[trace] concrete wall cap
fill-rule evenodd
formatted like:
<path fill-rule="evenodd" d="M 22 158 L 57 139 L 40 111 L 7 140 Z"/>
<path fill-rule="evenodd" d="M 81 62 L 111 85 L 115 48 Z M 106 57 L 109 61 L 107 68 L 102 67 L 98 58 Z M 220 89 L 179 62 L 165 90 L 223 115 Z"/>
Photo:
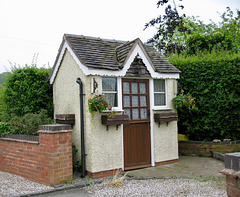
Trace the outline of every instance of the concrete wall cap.
<path fill-rule="evenodd" d="M 39 128 L 40 131 L 52 131 L 50 132 L 58 131 L 67 130 L 71 130 L 71 128 L 72 130 L 71 125 L 65 124 L 58 124 L 56 125 L 40 125 Z"/>
<path fill-rule="evenodd" d="M 221 174 L 226 175 L 237 178 L 240 178 L 240 171 L 236 171 L 231 169 L 225 169 L 227 168 L 223 169 L 224 170 L 220 171 Z"/>
<path fill-rule="evenodd" d="M 229 153 L 225 154 L 228 155 L 232 157 L 240 157 L 240 152 L 236 152 L 234 153 Z"/>

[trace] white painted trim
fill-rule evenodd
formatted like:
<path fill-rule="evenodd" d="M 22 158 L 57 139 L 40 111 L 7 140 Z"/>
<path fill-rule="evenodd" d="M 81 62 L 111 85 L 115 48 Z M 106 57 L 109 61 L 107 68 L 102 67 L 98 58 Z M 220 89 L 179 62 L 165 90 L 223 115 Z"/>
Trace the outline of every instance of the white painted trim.
<path fill-rule="evenodd" d="M 153 108 L 151 109 L 156 110 L 165 110 L 169 109 L 168 106 L 168 86 L 167 79 L 165 79 L 165 98 L 166 102 L 165 105 L 159 106 L 155 106 L 154 103 L 154 78 L 152 83 L 153 85 L 152 89 L 153 87 L 153 98 L 152 103 L 153 101 Z"/>
<path fill-rule="evenodd" d="M 122 105 L 122 80 L 119 76 L 117 79 L 117 84 L 118 98 L 118 109 L 123 110 Z"/>
<path fill-rule="evenodd" d="M 122 107 L 122 78 L 118 77 L 117 79 L 117 83 L 118 97 L 118 108 L 120 109 L 124 112 L 123 108 Z M 121 128 L 122 136 L 122 169 L 124 172 L 124 142 L 123 129 L 124 125 L 123 124 Z"/>
<path fill-rule="evenodd" d="M 79 66 L 82 70 L 84 74 L 86 74 L 85 72 L 89 69 L 84 65 L 82 64 L 73 51 L 69 45 L 65 40 L 61 50 L 60 54 L 54 68 L 52 75 L 50 79 L 50 83 L 51 85 L 54 81 L 58 70 L 61 64 L 62 59 L 66 49 L 67 49 L 75 61 Z"/>
<path fill-rule="evenodd" d="M 121 77 L 125 76 L 126 73 L 134 59 L 137 54 L 141 57 L 147 68 L 147 69 L 152 77 L 152 78 L 161 79 L 165 79 L 169 78 L 174 79 L 179 79 L 179 73 L 161 73 L 155 72 L 147 58 L 144 52 L 141 48 L 139 44 L 137 44 L 135 48 L 133 50 L 123 68 L 123 69 L 117 71 L 102 69 L 96 69 L 90 68 L 81 63 L 80 61 L 66 41 L 65 40 L 58 58 L 51 77 L 50 80 L 51 85 L 53 83 L 62 60 L 65 50 L 67 49 L 75 61 L 79 66 L 85 75 L 91 75 L 110 76 Z"/>
<path fill-rule="evenodd" d="M 67 42 L 65 42 L 62 48 L 59 56 L 56 63 L 52 74 L 50 80 L 50 84 L 52 84 L 54 80 L 56 75 L 59 68 L 59 66 L 61 63 L 66 47 L 65 44 Z"/>
<path fill-rule="evenodd" d="M 122 169 L 124 172 L 124 139 L 123 132 L 123 126 L 124 126 L 123 124 L 121 128 L 122 128 L 121 130 L 122 134 Z"/>
<path fill-rule="evenodd" d="M 154 94 L 153 83 L 153 79 L 149 79 L 149 93 L 150 109 L 150 129 L 151 145 L 151 165 L 154 166 L 155 166 L 154 148 L 154 141 L 153 126 L 153 112 L 152 108 L 153 110 L 154 100 Z"/>

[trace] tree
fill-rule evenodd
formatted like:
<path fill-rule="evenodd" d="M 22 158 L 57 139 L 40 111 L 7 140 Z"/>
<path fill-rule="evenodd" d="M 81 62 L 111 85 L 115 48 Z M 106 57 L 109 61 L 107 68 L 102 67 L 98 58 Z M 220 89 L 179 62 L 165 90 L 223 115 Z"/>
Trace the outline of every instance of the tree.
<path fill-rule="evenodd" d="M 160 14 L 157 18 L 156 18 L 145 24 L 145 28 L 143 29 L 149 28 L 147 27 L 158 25 L 157 33 L 147 42 L 156 46 L 159 51 L 163 50 L 164 51 L 173 49 L 182 46 L 178 46 L 173 40 L 173 37 L 176 31 L 181 32 L 185 32 L 189 30 L 184 26 L 184 21 L 185 15 L 184 13 L 181 17 L 179 14 L 177 7 L 178 7 L 182 9 L 185 7 L 182 5 L 176 5 L 175 0 L 169 1 L 171 0 L 159 0 L 157 3 L 158 8 L 161 6 L 165 6 L 166 4 L 165 10 L 165 14 L 161 16 Z M 181 1 L 183 0 L 179 0 L 179 2 Z"/>
<path fill-rule="evenodd" d="M 199 20 L 194 16 L 190 17 L 186 17 L 184 13 L 181 17 L 179 14 L 175 1 L 165 0 L 160 0 L 157 4 L 158 7 L 167 5 L 165 9 L 165 14 L 154 19 L 145 25 L 145 29 L 149 27 L 158 25 L 157 33 L 147 42 L 156 46 L 158 50 L 168 55 L 173 53 L 177 53 L 179 54 L 183 52 L 187 55 L 188 54 L 195 54 L 199 51 L 207 51 L 211 52 L 213 50 L 226 50 L 230 51 L 235 52 L 240 50 L 240 11 L 237 9 L 237 17 L 233 17 L 233 10 L 232 12 L 228 6 L 227 9 L 221 16 L 222 22 L 218 24 L 212 21 L 208 24 L 204 24 L 204 22 Z M 183 9 L 182 4 L 177 6 Z"/>
<path fill-rule="evenodd" d="M 238 10 L 236 11 L 237 15 L 235 18 L 233 15 L 233 11 L 228 7 L 227 6 L 227 11 L 225 12 L 221 15 L 222 21 L 220 24 L 220 28 L 216 30 L 219 32 L 225 34 L 230 38 L 233 40 L 233 48 L 231 48 L 235 51 L 239 51 L 240 49 L 240 10 Z"/>
<path fill-rule="evenodd" d="M 237 13 L 237 17 L 233 18 L 233 12 L 227 6 L 227 11 L 222 14 L 221 19 L 222 17 L 222 22 L 217 25 L 217 24 L 212 22 L 211 24 L 207 25 L 201 25 L 201 27 L 207 27 L 206 31 L 202 31 L 199 27 L 194 31 L 186 37 L 186 43 L 185 41 L 187 52 L 187 54 L 195 54 L 199 51 L 208 51 L 208 52 L 225 50 L 233 52 L 239 51 L 240 47 L 240 13 L 238 10 Z M 196 23 L 193 25 L 196 26 Z"/>

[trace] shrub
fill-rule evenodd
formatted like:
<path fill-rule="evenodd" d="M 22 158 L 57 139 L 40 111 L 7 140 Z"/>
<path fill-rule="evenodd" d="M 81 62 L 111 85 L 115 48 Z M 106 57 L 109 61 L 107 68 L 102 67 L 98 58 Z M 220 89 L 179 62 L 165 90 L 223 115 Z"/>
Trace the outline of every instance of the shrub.
<path fill-rule="evenodd" d="M 22 68 L 18 68 L 12 71 L 12 74 L 8 78 L 6 82 L 6 89 L 4 93 L 4 98 L 6 109 L 7 114 L 11 119 L 11 114 L 13 114 L 20 117 L 25 115 L 27 113 L 38 113 L 42 109 L 47 110 L 48 117 L 53 117 L 53 106 L 52 91 L 52 87 L 49 83 L 48 77 L 50 70 L 44 68 L 28 67 L 29 66 Z"/>
<path fill-rule="evenodd" d="M 225 51 L 218 54 L 213 53 L 211 54 L 203 54 L 194 56 L 184 57 L 170 56 L 169 61 L 182 71 L 179 81 L 182 89 L 184 89 L 185 93 L 190 93 L 195 98 L 196 106 L 199 110 L 189 112 L 183 108 L 179 111 L 179 132 L 185 133 L 193 140 L 208 140 L 230 138 L 234 140 L 240 139 L 240 63 L 240 53 L 234 54 L 229 54 Z"/>
<path fill-rule="evenodd" d="M 0 137 L 5 135 L 10 134 L 10 125 L 7 123 L 0 123 Z"/>
<path fill-rule="evenodd" d="M 14 134 L 20 134 L 33 135 L 37 135 L 37 131 L 39 130 L 39 125 L 49 124 L 52 123 L 52 119 L 49 118 L 47 114 L 46 110 L 42 110 L 38 113 L 28 113 L 21 117 L 12 115 L 12 119 L 8 122 L 9 128 L 10 129 L 9 133 Z"/>
<path fill-rule="evenodd" d="M 5 117 L 6 113 L 5 115 L 5 109 L 4 96 L 5 86 L 0 86 L 0 122 L 1 122 L 5 121 Z"/>

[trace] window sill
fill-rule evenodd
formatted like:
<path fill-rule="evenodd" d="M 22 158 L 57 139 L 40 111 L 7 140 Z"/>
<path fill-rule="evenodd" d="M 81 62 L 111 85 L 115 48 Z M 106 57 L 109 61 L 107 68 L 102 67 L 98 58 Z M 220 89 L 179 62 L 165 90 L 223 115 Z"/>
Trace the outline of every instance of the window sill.
<path fill-rule="evenodd" d="M 153 111 L 170 111 L 174 109 L 171 108 L 153 108 Z"/>
<path fill-rule="evenodd" d="M 112 110 L 104 110 L 103 113 L 107 113 L 116 112 L 117 113 L 124 112 L 124 110 L 118 109 L 114 109 Z"/>

